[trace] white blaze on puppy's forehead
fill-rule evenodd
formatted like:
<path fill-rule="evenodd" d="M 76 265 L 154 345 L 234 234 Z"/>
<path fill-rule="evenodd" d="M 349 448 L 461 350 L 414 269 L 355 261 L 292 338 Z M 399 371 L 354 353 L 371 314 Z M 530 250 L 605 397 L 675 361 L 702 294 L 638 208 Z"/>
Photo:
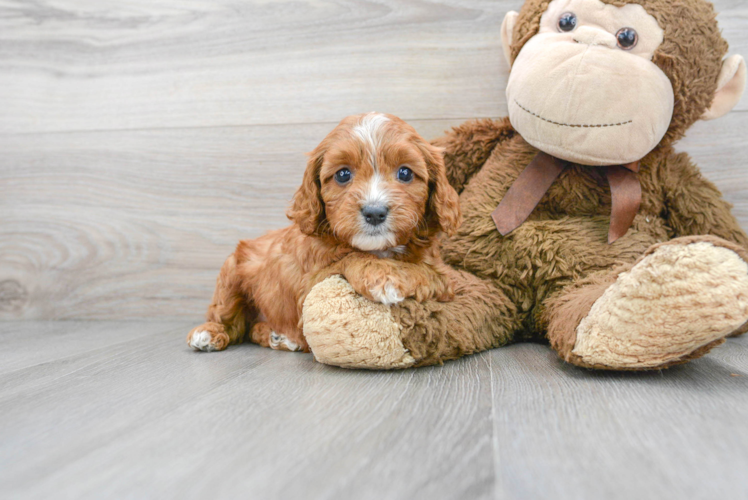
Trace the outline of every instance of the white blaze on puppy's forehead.
<path fill-rule="evenodd" d="M 361 201 L 362 206 L 373 205 L 387 206 L 389 199 L 389 194 L 384 183 L 382 178 L 377 170 L 376 155 L 382 137 L 383 125 L 391 120 L 381 113 L 372 112 L 363 116 L 353 130 L 356 135 L 365 145 L 368 149 L 372 166 L 374 170 L 374 174 L 370 180 L 364 197 Z"/>
<path fill-rule="evenodd" d="M 358 124 L 354 127 L 353 132 L 364 144 L 369 151 L 370 159 L 373 168 L 376 169 L 376 152 L 382 137 L 382 127 L 385 123 L 389 122 L 389 118 L 380 113 L 372 112 L 361 117 Z"/>
<path fill-rule="evenodd" d="M 353 131 L 361 140 L 370 145 L 372 149 L 376 148 L 381 138 L 381 128 L 383 124 L 389 121 L 389 118 L 380 113 L 373 112 L 365 115 L 361 118 L 358 124 L 354 127 Z"/>
<path fill-rule="evenodd" d="M 367 190 L 361 204 L 364 206 L 383 206 L 388 207 L 389 200 L 390 196 L 385 184 L 379 172 L 375 172 L 368 184 Z"/>
<path fill-rule="evenodd" d="M 361 117 L 358 123 L 353 129 L 353 133 L 362 143 L 368 151 L 373 172 L 360 193 L 359 201 L 361 208 L 368 206 L 373 207 L 388 207 L 391 200 L 391 194 L 384 179 L 377 168 L 377 154 L 384 132 L 384 125 L 391 120 L 381 113 L 372 112 Z M 389 220 L 375 227 L 367 223 L 362 213 L 359 218 L 358 234 L 352 237 L 351 245 L 363 251 L 381 251 L 396 246 L 396 235 L 390 231 Z"/>

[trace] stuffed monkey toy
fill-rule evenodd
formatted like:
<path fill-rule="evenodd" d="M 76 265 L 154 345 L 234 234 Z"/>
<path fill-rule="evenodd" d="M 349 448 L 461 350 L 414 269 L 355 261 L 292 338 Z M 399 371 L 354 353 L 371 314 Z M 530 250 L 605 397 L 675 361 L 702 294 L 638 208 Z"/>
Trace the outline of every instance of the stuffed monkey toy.
<path fill-rule="evenodd" d="M 702 176 L 687 154 L 674 152 L 673 146 L 694 122 L 722 117 L 738 103 L 746 83 L 746 67 L 742 56 L 726 57 L 728 46 L 720 34 L 712 4 L 702 0 L 527 0 L 519 13 L 508 12 L 502 27 L 503 48 L 512 68 L 507 86 L 508 118 L 467 122 L 434 142 L 444 150 L 449 180 L 459 193 L 464 222 L 456 235 L 442 240 L 442 257 L 450 266 L 457 297 L 451 302 L 405 300 L 391 307 L 371 302 L 355 293 L 343 278 L 336 275 L 316 285 L 304 302 L 304 334 L 317 361 L 352 368 L 388 369 L 430 365 L 522 340 L 546 339 L 563 360 L 581 367 L 616 370 L 658 370 L 700 357 L 730 336 L 744 332 L 748 316 L 748 239 L 715 186 Z"/>

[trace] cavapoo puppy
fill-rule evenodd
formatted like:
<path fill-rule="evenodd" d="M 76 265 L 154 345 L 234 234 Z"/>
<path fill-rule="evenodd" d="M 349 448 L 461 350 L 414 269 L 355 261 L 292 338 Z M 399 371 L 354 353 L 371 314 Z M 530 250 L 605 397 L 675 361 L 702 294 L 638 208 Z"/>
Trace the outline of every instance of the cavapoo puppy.
<path fill-rule="evenodd" d="M 223 350 L 230 344 L 241 342 L 246 335 L 251 342 L 276 349 L 308 351 L 300 320 L 304 299 L 314 284 L 331 275 L 342 274 L 357 292 L 371 300 L 389 305 L 410 297 L 420 301 L 431 298 L 446 302 L 454 296 L 440 256 L 436 237 L 439 232 L 453 234 L 460 222 L 458 195 L 448 182 L 441 150 L 426 142 L 409 124 L 392 115 L 370 113 L 345 118 L 310 154 L 302 184 L 295 194 L 287 215 L 294 225 L 252 240 L 242 240 L 221 269 L 206 322 L 190 331 L 186 342 L 193 348 L 204 351 Z"/>

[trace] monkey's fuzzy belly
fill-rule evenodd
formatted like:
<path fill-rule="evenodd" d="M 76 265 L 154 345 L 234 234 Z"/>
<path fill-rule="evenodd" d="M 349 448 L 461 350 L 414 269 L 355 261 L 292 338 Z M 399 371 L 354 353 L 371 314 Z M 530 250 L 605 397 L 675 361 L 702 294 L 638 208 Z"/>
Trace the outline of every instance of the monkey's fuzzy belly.
<path fill-rule="evenodd" d="M 565 217 L 543 220 L 529 220 L 506 236 L 500 236 L 488 214 L 482 217 L 481 231 L 470 221 L 471 216 L 467 213 L 466 222 L 457 235 L 443 242 L 442 254 L 445 261 L 454 267 L 466 270 L 481 277 L 500 281 L 502 285 L 529 290 L 541 289 L 551 291 L 581 277 L 625 263 L 633 263 L 653 244 L 670 239 L 665 221 L 657 217 L 640 214 L 627 234 L 612 245 L 607 243 L 609 217 L 602 216 L 588 217 Z"/>

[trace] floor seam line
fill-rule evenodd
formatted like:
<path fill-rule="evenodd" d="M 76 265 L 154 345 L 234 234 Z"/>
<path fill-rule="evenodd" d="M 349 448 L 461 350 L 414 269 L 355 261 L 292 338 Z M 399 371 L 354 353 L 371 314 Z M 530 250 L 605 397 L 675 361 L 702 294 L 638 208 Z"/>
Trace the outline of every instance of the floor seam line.
<path fill-rule="evenodd" d="M 502 498 L 500 494 L 500 473 L 498 453 L 498 437 L 496 431 L 496 415 L 495 392 L 494 381 L 493 360 L 491 354 L 487 352 L 490 381 L 491 409 L 491 427 L 492 459 L 494 474 L 494 498 L 498 500 Z"/>

